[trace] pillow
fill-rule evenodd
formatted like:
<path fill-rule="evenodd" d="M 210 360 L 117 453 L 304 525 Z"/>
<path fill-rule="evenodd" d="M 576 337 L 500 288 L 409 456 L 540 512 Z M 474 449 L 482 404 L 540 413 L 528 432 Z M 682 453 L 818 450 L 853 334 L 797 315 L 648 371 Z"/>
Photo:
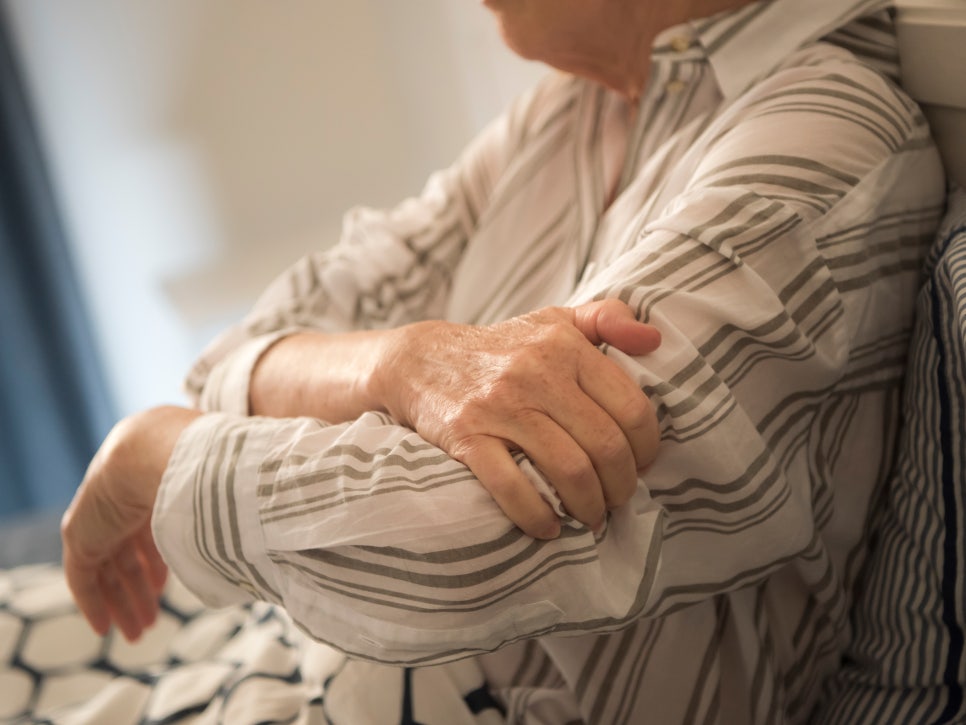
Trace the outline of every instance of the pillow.
<path fill-rule="evenodd" d="M 966 628 L 966 322 L 966 193 L 958 190 L 950 195 L 948 211 L 925 266 L 926 279 L 918 297 L 903 400 L 904 423 L 890 484 L 874 514 L 872 546 L 858 589 L 852 615 L 853 635 L 841 670 L 829 684 L 828 699 L 817 723 L 877 724 L 962 722 L 966 716 L 966 652 L 963 645 Z"/>

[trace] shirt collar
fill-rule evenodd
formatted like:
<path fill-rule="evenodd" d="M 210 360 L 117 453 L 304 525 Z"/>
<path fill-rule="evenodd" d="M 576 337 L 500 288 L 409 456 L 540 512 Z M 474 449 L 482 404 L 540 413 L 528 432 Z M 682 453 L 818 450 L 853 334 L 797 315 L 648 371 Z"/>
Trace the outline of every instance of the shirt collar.
<path fill-rule="evenodd" d="M 893 0 L 759 0 L 737 10 L 698 20 L 663 31 L 656 39 L 654 46 L 655 56 L 673 53 L 691 55 L 699 46 L 713 69 L 724 99 L 731 99 L 743 92 L 754 82 L 770 72 L 795 50 L 826 35 L 859 17 L 871 14 L 893 4 Z"/>

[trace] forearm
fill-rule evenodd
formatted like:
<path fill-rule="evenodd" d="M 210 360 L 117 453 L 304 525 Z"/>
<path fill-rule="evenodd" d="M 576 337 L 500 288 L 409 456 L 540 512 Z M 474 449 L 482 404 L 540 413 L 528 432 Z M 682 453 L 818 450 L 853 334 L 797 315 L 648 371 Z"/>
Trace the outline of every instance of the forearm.
<path fill-rule="evenodd" d="M 79 508 L 94 505 L 91 498 L 85 494 L 91 480 L 97 479 L 98 495 L 124 506 L 150 510 L 175 445 L 182 432 L 202 414 L 198 411 L 176 406 L 160 406 L 133 414 L 117 423 L 105 439 L 91 463 L 78 495 L 64 516 L 64 528 L 69 531 L 74 517 L 89 515 Z"/>
<path fill-rule="evenodd" d="M 89 466 L 83 481 L 62 520 L 63 562 L 68 586 L 83 613 L 97 633 L 104 634 L 113 621 L 129 640 L 136 640 L 145 627 L 153 623 L 157 613 L 157 596 L 164 584 L 166 569 L 150 535 L 150 520 L 161 480 L 176 442 L 184 430 L 201 414 L 196 411 L 166 405 L 139 413 L 120 421 L 110 433 Z"/>
<path fill-rule="evenodd" d="M 298 333 L 282 338 L 266 350 L 256 363 L 252 373 L 249 395 L 250 414 L 282 418 L 308 416 L 336 423 L 354 419 L 366 411 L 383 411 L 387 409 L 378 391 L 377 374 L 391 338 L 399 334 L 396 330 L 382 331 L 365 331 L 337 334 L 310 332 Z"/>

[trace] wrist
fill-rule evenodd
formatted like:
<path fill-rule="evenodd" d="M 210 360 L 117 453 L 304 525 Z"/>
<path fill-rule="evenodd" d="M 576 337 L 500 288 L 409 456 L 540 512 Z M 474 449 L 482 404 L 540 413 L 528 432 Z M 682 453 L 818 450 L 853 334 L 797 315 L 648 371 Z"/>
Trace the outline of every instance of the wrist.
<path fill-rule="evenodd" d="M 390 376 L 392 364 L 386 360 L 392 357 L 398 334 L 396 330 L 379 330 L 342 333 L 301 332 L 282 338 L 265 351 L 253 370 L 249 390 L 250 409 L 252 414 L 274 417 L 291 417 L 308 416 L 335 423 L 351 420 L 368 411 L 391 411 L 393 384 L 384 380 Z"/>
<path fill-rule="evenodd" d="M 413 409 L 415 394 L 412 389 L 414 377 L 412 366 L 431 351 L 431 339 L 436 329 L 449 323 L 435 320 L 414 323 L 387 330 L 381 338 L 369 379 L 369 394 L 379 405 L 378 409 L 386 411 L 401 425 L 414 428 L 415 413 Z"/>
<path fill-rule="evenodd" d="M 116 448 L 116 454 L 122 457 L 121 468 L 131 476 L 131 480 L 138 482 L 137 491 L 145 499 L 140 503 L 153 505 L 155 497 L 178 439 L 186 427 L 202 414 L 198 411 L 174 406 L 160 406 L 134 414 L 124 421 L 121 442 Z"/>
<path fill-rule="evenodd" d="M 396 375 L 397 368 L 406 355 L 404 351 L 408 333 L 412 325 L 385 330 L 381 335 L 371 358 L 372 364 L 364 381 L 364 395 L 373 402 L 372 409 L 387 412 L 398 422 L 406 425 L 407 423 L 398 403 L 401 391 Z"/>

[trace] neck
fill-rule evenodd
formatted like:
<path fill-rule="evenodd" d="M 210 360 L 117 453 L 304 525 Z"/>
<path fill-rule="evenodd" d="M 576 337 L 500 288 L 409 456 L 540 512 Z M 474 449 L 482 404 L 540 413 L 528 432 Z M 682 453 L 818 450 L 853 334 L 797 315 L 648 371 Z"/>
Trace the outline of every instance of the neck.
<path fill-rule="evenodd" d="M 601 28 L 608 41 L 597 46 L 605 50 L 594 55 L 594 63 L 584 58 L 580 63 L 576 57 L 570 61 L 571 71 L 602 83 L 636 103 L 644 91 L 650 73 L 651 49 L 657 36 L 666 29 L 693 20 L 711 16 L 751 4 L 754 0 L 692 0 L 666 1 L 654 4 L 633 0 L 629 5 L 625 5 L 613 24 Z"/>

